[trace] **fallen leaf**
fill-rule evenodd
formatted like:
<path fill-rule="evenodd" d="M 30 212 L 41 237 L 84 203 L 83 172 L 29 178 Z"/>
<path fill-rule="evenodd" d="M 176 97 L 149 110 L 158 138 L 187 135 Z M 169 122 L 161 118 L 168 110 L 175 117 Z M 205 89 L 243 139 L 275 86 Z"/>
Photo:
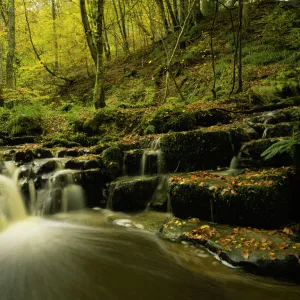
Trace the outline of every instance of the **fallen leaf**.
<path fill-rule="evenodd" d="M 289 235 L 293 235 L 293 233 L 292 229 L 291 229 L 287 227 L 285 227 L 282 231 L 287 234 Z"/>

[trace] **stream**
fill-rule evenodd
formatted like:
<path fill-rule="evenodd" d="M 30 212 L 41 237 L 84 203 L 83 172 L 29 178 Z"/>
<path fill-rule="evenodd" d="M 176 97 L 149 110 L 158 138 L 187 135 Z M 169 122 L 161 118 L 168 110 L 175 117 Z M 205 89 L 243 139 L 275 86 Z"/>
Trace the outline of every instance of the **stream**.
<path fill-rule="evenodd" d="M 9 300 L 64 299 L 219 299 L 300 299 L 300 287 L 293 284 L 247 274 L 239 269 L 234 269 L 224 265 L 203 249 L 197 249 L 190 245 L 167 242 L 158 238 L 155 233 L 157 225 L 166 217 L 166 213 L 148 212 L 131 215 L 127 215 L 99 209 L 98 211 L 87 210 L 57 214 L 48 219 L 32 217 L 10 224 L 7 229 L 0 234 L 0 285 L 1 299 Z"/>

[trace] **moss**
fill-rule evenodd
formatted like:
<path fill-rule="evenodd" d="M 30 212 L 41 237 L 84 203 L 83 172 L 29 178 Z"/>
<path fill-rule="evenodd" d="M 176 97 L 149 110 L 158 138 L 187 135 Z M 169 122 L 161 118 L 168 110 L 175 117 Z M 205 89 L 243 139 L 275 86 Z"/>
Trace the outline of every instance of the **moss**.
<path fill-rule="evenodd" d="M 65 147 L 69 148 L 73 147 L 80 146 L 80 144 L 76 142 L 72 141 L 70 141 L 64 138 L 56 137 L 49 141 L 45 142 L 43 146 L 47 148 L 60 147 Z"/>
<path fill-rule="evenodd" d="M 7 129 L 9 132 L 11 136 L 20 136 L 33 134 L 33 135 L 42 133 L 41 123 L 41 119 L 38 117 L 22 115 L 17 115 L 10 119 L 7 124 Z"/>
<path fill-rule="evenodd" d="M 122 167 L 123 153 L 121 149 L 117 146 L 111 146 L 103 151 L 102 153 L 102 157 L 104 165 L 107 169 L 110 177 L 113 179 L 117 178 L 121 173 Z"/>
<path fill-rule="evenodd" d="M 182 131 L 189 130 L 194 128 L 196 123 L 195 117 L 193 113 L 178 109 L 163 108 L 158 110 L 157 110 L 149 116 L 145 116 L 140 125 L 141 129 L 141 133 L 147 134 L 150 133 L 165 133 L 171 131 L 177 132 Z"/>
<path fill-rule="evenodd" d="M 234 153 L 232 147 L 230 133 L 223 131 L 205 132 L 197 130 L 198 131 L 192 131 L 185 133 L 173 133 L 163 137 L 161 141 L 161 148 L 165 157 L 165 167 L 169 172 L 180 171 L 186 172 L 196 170 L 212 169 L 221 166 L 228 166 Z"/>

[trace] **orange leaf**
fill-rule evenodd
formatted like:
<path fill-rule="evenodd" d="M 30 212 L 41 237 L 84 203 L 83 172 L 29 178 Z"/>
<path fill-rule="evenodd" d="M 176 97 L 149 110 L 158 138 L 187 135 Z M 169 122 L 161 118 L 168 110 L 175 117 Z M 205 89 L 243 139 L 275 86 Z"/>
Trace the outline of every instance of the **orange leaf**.
<path fill-rule="evenodd" d="M 282 231 L 287 234 L 289 235 L 293 235 L 293 232 L 290 228 L 286 227 L 282 230 Z"/>
<path fill-rule="evenodd" d="M 249 250 L 248 249 L 244 249 L 242 254 L 245 259 L 248 259 L 249 255 Z"/>

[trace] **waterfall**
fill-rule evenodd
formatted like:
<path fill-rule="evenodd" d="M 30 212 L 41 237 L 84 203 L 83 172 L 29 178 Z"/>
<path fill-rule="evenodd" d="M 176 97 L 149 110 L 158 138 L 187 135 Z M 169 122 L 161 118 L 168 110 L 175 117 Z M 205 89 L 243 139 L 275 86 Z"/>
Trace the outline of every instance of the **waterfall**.
<path fill-rule="evenodd" d="M 80 185 L 75 184 L 73 176 L 75 170 L 67 169 L 58 169 L 49 177 L 48 181 L 43 189 L 38 192 L 38 198 L 37 202 L 42 206 L 41 210 L 42 214 L 48 214 L 55 213 L 61 211 L 65 212 L 73 210 L 79 210 L 85 208 L 85 197 L 83 189 Z"/>
<path fill-rule="evenodd" d="M 156 157 L 157 170 L 157 174 L 161 174 L 163 171 L 163 154 L 160 146 L 161 138 L 162 137 L 159 137 L 152 142 L 151 145 L 150 149 L 146 149 L 143 153 L 141 161 L 141 175 L 144 176 L 148 173 L 149 173 L 148 160 L 150 156 L 152 156 Z"/>
<path fill-rule="evenodd" d="M 11 221 L 16 221 L 20 220 L 25 219 L 27 215 L 26 212 L 21 195 L 15 183 L 12 179 L 7 177 L 3 175 L 0 175 L 0 206 L 1 222 L 3 223 Z"/>

